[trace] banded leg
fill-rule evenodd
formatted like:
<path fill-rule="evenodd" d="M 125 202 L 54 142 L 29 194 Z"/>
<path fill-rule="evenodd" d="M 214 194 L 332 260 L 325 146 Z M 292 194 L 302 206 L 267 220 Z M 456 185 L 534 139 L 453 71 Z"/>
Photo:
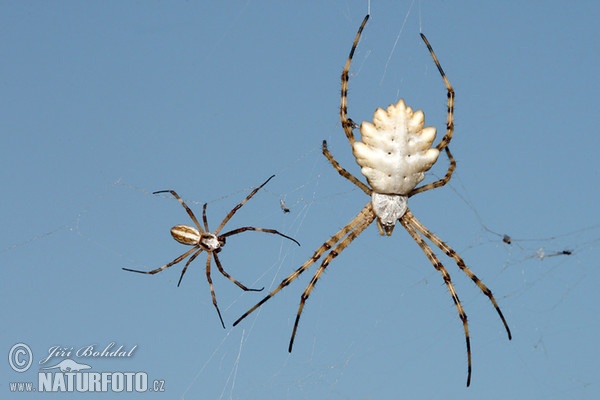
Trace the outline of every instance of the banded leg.
<path fill-rule="evenodd" d="M 210 252 L 207 256 L 206 269 L 206 275 L 210 290 L 213 304 L 217 312 L 223 328 L 225 328 L 225 325 L 217 303 L 216 295 L 214 290 L 214 286 L 211 277 L 211 254 Z"/>
<path fill-rule="evenodd" d="M 250 227 L 241 227 L 223 234 L 218 237 L 222 238 L 238 234 L 247 231 L 254 231 L 275 234 L 281 236 L 294 242 L 300 247 L 300 243 L 296 240 L 292 238 L 273 229 L 262 228 Z"/>
<path fill-rule="evenodd" d="M 423 33 L 420 33 L 421 37 L 426 45 L 441 76 L 447 89 L 447 112 L 446 133 L 440 142 L 436 147 L 440 151 L 446 147 L 450 142 L 452 138 L 454 130 L 454 123 L 453 121 L 455 92 L 448 79 L 431 45 Z"/>
<path fill-rule="evenodd" d="M 203 210 L 202 217 L 204 225 L 206 232 L 210 232 L 210 230 L 208 226 L 207 213 L 207 203 L 204 203 L 203 206 Z"/>
<path fill-rule="evenodd" d="M 139 273 L 146 274 L 155 274 L 180 262 L 187 257 L 199 248 L 195 247 L 189 250 L 169 263 L 158 268 L 154 270 L 149 271 L 145 271 L 126 268 L 121 268 L 126 271 Z"/>
<path fill-rule="evenodd" d="M 453 259 L 457 265 L 479 288 L 489 299 L 497 312 L 506 330 L 509 340 L 512 339 L 511 331 L 491 291 L 466 265 L 464 261 L 454 250 L 428 229 L 408 210 L 403 219 L 406 218 L 422 234 L 433 243 L 449 257 Z"/>
<path fill-rule="evenodd" d="M 341 93 L 340 116 L 341 123 L 344 131 L 351 145 L 353 145 L 355 141 L 353 130 L 356 125 L 352 120 L 348 118 L 347 111 L 347 101 L 349 77 L 349 72 L 353 57 L 361 36 L 363 30 L 370 16 L 366 15 L 359 28 L 355 38 L 350 52 L 341 76 Z"/>
<path fill-rule="evenodd" d="M 462 322 L 465 336 L 467 352 L 468 366 L 467 386 L 470 385 L 472 366 L 471 357 L 470 336 L 468 326 L 467 316 L 463 308 L 450 277 L 449 273 L 444 266 L 433 252 L 429 246 L 417 232 L 412 225 L 411 215 L 408 210 L 407 212 L 399 221 L 411 236 L 417 243 L 436 270 L 440 272 L 447 287 L 451 295 L 458 312 L 460 318 Z"/>
<path fill-rule="evenodd" d="M 329 250 L 358 225 L 363 221 L 364 215 L 373 213 L 371 203 L 370 201 L 353 220 L 337 232 L 320 247 L 315 252 L 311 258 L 310 258 L 296 270 L 288 276 L 273 290 L 260 301 L 247 311 L 232 324 L 235 326 L 245 318 L 265 303 L 280 291 L 287 286 L 317 261 L 325 252 Z"/>
<path fill-rule="evenodd" d="M 198 249 L 196 253 L 194 253 L 186 263 L 183 269 L 182 270 L 177 286 L 179 287 L 183 277 L 186 272 L 188 267 L 191 263 L 203 250 L 204 249 L 199 249 L 196 247 L 193 249 Z"/>
<path fill-rule="evenodd" d="M 242 206 L 249 200 L 263 187 L 276 175 L 272 175 L 263 183 L 258 187 L 253 190 L 248 196 L 233 208 L 226 216 L 213 234 L 217 235 L 225 225 Z"/>
<path fill-rule="evenodd" d="M 416 188 L 411 191 L 408 196 L 411 197 L 416 194 L 443 186 L 449 182 L 456 167 L 456 162 L 450 151 L 449 147 L 447 145 L 445 148 L 446 154 L 448 158 L 450 163 L 447 171 L 444 177 L 441 179 Z"/>
<path fill-rule="evenodd" d="M 323 155 L 327 158 L 332 165 L 341 176 L 347 179 L 362 190 L 369 196 L 371 195 L 372 191 L 368 186 L 359 180 L 342 167 L 328 150 L 326 140 L 323 140 L 322 147 L 322 151 Z"/>
<path fill-rule="evenodd" d="M 212 254 L 216 263 L 217 267 L 221 273 L 221 274 L 227 278 L 241 289 L 245 291 L 261 291 L 265 288 L 264 287 L 259 289 L 249 288 L 247 287 L 227 273 L 222 266 L 222 265 L 218 257 L 216 252 L 213 252 Z"/>
<path fill-rule="evenodd" d="M 340 242 L 327 255 L 319 267 L 308 285 L 302 294 L 289 345 L 288 350 L 291 353 L 300 318 L 305 304 L 308 299 L 318 280 L 332 260 L 338 256 L 344 249 L 372 223 L 375 218 L 375 213 L 371 210 L 367 210 L 363 209 L 364 214 L 360 223 Z"/>
<path fill-rule="evenodd" d="M 184 208 L 197 227 L 200 232 L 204 232 L 199 223 L 193 212 L 181 198 L 174 190 L 163 190 L 154 192 L 152 194 L 169 193 L 175 197 Z"/>

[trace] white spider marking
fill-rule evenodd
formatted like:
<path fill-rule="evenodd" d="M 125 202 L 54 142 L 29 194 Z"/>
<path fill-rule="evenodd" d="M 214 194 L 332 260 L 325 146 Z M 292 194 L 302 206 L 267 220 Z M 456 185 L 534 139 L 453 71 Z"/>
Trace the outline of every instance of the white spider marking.
<path fill-rule="evenodd" d="M 396 222 L 403 216 L 408 208 L 408 197 L 400 195 L 390 195 L 378 193 L 373 191 L 371 196 L 373 200 L 371 200 L 374 212 L 383 226 L 391 227 L 395 226 Z"/>
<path fill-rule="evenodd" d="M 204 236 L 201 242 L 201 243 L 211 251 L 215 251 L 221 247 L 221 244 L 218 239 L 216 235 L 212 234 L 206 234 L 205 232 L 205 238 Z"/>
<path fill-rule="evenodd" d="M 381 194 L 400 195 L 407 195 L 425 176 L 424 172 L 430 169 L 439 156 L 439 150 L 431 147 L 436 135 L 435 127 L 424 127 L 424 113 L 420 110 L 414 111 L 400 99 L 397 104 L 388 106 L 387 111 L 379 107 L 374 114 L 373 123 L 365 121 L 360 126 L 362 142 L 356 141 L 353 145 L 353 153 L 357 162 L 361 167 L 361 171 L 374 191 Z"/>

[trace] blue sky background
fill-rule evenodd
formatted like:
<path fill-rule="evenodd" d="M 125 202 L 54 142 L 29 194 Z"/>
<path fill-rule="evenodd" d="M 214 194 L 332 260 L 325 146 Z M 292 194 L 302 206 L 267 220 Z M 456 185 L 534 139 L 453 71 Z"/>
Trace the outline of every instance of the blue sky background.
<path fill-rule="evenodd" d="M 339 77 L 357 29 L 368 8 L 365 1 L 295 2 L 0 2 L 0 176 L 4 192 L 0 216 L 0 306 L 1 398 L 42 399 L 39 393 L 9 395 L 9 382 L 37 381 L 38 363 L 52 346 L 102 348 L 112 342 L 137 349 L 132 359 L 74 359 L 92 365 L 94 371 L 143 371 L 166 382 L 164 394 L 128 394 L 126 398 L 288 399 L 450 398 L 596 399 L 600 393 L 600 294 L 600 231 L 597 151 L 600 61 L 599 7 L 596 2 L 372 2 L 370 19 L 352 66 L 348 112 L 355 121 L 371 119 L 373 110 L 405 97 L 407 104 L 425 111 L 428 124 L 443 130 L 447 92 L 418 33 L 425 32 L 456 90 L 456 132 L 451 146 L 459 165 L 450 186 L 413 197 L 408 205 L 421 221 L 456 249 L 496 296 L 514 334 L 510 343 L 488 299 L 444 256 L 470 320 L 473 355 L 473 381 L 466 389 L 466 356 L 462 326 L 441 277 L 400 226 L 391 238 L 381 238 L 373 225 L 331 264 L 305 308 L 292 355 L 286 350 L 299 298 L 316 266 L 234 329 L 230 324 L 264 294 L 243 293 L 215 270 L 213 280 L 227 329 L 223 330 L 211 303 L 202 256 L 191 265 L 180 288 L 176 285 L 183 263 L 152 277 L 124 272 L 121 267 L 155 269 L 187 250 L 170 238 L 170 226 L 191 222 L 179 204 L 168 196 L 152 196 L 153 190 L 176 189 L 200 217 L 204 201 L 212 229 L 239 200 L 273 173 L 277 176 L 235 215 L 226 228 L 250 225 L 277 229 L 300 240 L 301 248 L 272 234 L 248 233 L 230 238 L 220 257 L 225 269 L 248 286 L 272 288 L 360 210 L 369 199 L 334 171 L 319 151 L 324 138 L 341 164 L 360 177 L 339 122 Z M 23 341 L 34 351 L 33 368 L 19 375 L 6 362 L 10 347 Z M 444 159 L 427 176 L 432 181 L 445 172 Z M 85 399 L 109 398 L 111 394 L 85 394 Z M 292 211 L 287 215 L 279 207 L 281 198 Z M 511 246 L 502 242 L 503 233 L 513 238 Z"/>

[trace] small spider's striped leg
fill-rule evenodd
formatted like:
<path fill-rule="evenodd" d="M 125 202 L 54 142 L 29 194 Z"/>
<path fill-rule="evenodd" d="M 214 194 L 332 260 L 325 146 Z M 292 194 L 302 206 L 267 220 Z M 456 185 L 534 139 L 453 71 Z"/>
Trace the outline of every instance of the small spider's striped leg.
<path fill-rule="evenodd" d="M 216 295 L 214 289 L 213 283 L 211 277 L 211 254 L 214 255 L 214 253 L 208 253 L 207 257 L 206 268 L 206 275 L 210 290 L 213 304 L 217 312 L 223 328 L 225 328 L 225 325 L 217 303 Z"/>
<path fill-rule="evenodd" d="M 450 163 L 447 171 L 445 175 L 441 180 L 435 181 L 414 189 L 409 193 L 408 197 L 411 197 L 416 194 L 443 186 L 449 182 L 456 167 L 456 162 L 450 151 L 449 147 L 446 145 L 445 150 Z"/>
<path fill-rule="evenodd" d="M 447 270 L 429 246 L 417 232 L 413 226 L 412 215 L 408 209 L 407 213 L 401 218 L 399 220 L 402 225 L 420 247 L 436 270 L 440 272 L 454 302 L 463 325 L 466 342 L 468 365 L 467 388 L 470 384 L 472 366 L 471 361 L 471 355 L 470 338 L 468 326 L 467 316 L 463 308 Z"/>
<path fill-rule="evenodd" d="M 421 37 L 428 49 L 432 57 L 434 62 L 440 73 L 447 89 L 447 112 L 446 133 L 440 142 L 436 147 L 440 151 L 448 145 L 452 138 L 454 130 L 454 106 L 455 92 L 439 62 L 431 45 L 423 33 L 420 33 Z"/>
<path fill-rule="evenodd" d="M 272 229 L 263 228 L 249 227 L 241 227 L 228 232 L 218 236 L 222 238 L 235 235 L 247 231 L 254 231 L 275 234 L 281 236 L 292 241 L 299 246 L 301 245 L 298 241 L 291 237 L 281 233 L 276 230 Z"/>
<path fill-rule="evenodd" d="M 163 190 L 154 192 L 152 194 L 169 193 L 175 197 L 180 203 L 184 208 L 197 227 L 200 232 L 204 232 L 199 223 L 193 212 L 186 204 L 177 193 L 173 190 Z"/>
<path fill-rule="evenodd" d="M 208 226 L 207 216 L 206 212 L 207 208 L 207 203 L 204 203 L 203 206 L 203 212 L 202 216 L 203 222 L 206 232 L 210 232 L 210 230 Z"/>
<path fill-rule="evenodd" d="M 240 288 L 245 291 L 261 291 L 265 288 L 264 287 L 259 289 L 249 288 L 247 287 L 227 273 L 222 266 L 222 265 L 218 257 L 216 252 L 213 252 L 212 254 L 215 260 L 215 262 L 218 268 L 222 275 L 229 279 L 229 280 L 235 284 Z"/>
<path fill-rule="evenodd" d="M 179 287 L 183 277 L 186 272 L 188 267 L 193 261 L 203 250 L 201 247 L 196 253 L 194 253 L 186 263 L 183 269 L 182 270 L 177 286 Z"/>
<path fill-rule="evenodd" d="M 318 280 L 332 260 L 335 258 L 373 222 L 376 216 L 372 208 L 365 207 L 359 216 L 361 219 L 358 225 L 340 242 L 330 251 L 324 259 L 301 296 L 301 298 L 288 348 L 288 352 L 291 353 L 300 318 L 305 304 L 308 299 Z"/>
<path fill-rule="evenodd" d="M 219 226 L 212 234 L 218 235 L 218 234 L 229 220 L 230 220 L 237 211 L 240 208 L 249 200 L 263 187 L 276 175 L 272 175 L 263 183 L 258 187 L 253 190 L 244 200 L 237 205 L 228 213 Z"/>
<path fill-rule="evenodd" d="M 287 286 L 306 270 L 316 262 L 325 252 L 329 250 L 351 231 L 355 229 L 357 225 L 359 225 L 364 218 L 363 213 L 368 212 L 372 212 L 371 202 L 369 202 L 354 219 L 336 233 L 315 251 L 312 257 L 310 258 L 296 270 L 288 276 L 273 290 L 260 301 L 247 311 L 232 324 L 235 326 L 245 318 L 260 307 L 277 293 Z"/>
<path fill-rule="evenodd" d="M 341 93 L 340 116 L 341 123 L 344 131 L 351 145 L 353 145 L 355 141 L 353 130 L 357 125 L 352 120 L 348 118 L 347 109 L 347 97 L 348 93 L 349 71 L 355 51 L 357 47 L 363 30 L 370 16 L 366 15 L 359 28 L 355 38 L 348 58 L 345 64 L 341 77 Z"/>
<path fill-rule="evenodd" d="M 405 216 L 415 228 L 419 231 L 428 239 L 433 243 L 449 257 L 453 259 L 457 265 L 479 288 L 489 299 L 497 312 L 504 326 L 510 341 L 512 338 L 511 332 L 502 312 L 495 299 L 491 291 L 466 265 L 464 261 L 455 251 L 432 232 L 428 229 L 408 210 Z"/>
<path fill-rule="evenodd" d="M 322 153 L 329 161 L 339 174 L 357 186 L 362 190 L 369 196 L 371 195 L 372 191 L 368 186 L 359 180 L 342 167 L 334 158 L 327 148 L 327 144 L 326 140 L 323 140 L 322 147 Z"/>
<path fill-rule="evenodd" d="M 180 262 L 191 254 L 199 248 L 196 247 L 191 248 L 191 249 L 175 259 L 169 263 L 158 268 L 154 270 L 148 271 L 138 270 L 126 268 L 121 268 L 126 271 L 141 273 L 146 274 L 155 274 Z"/>

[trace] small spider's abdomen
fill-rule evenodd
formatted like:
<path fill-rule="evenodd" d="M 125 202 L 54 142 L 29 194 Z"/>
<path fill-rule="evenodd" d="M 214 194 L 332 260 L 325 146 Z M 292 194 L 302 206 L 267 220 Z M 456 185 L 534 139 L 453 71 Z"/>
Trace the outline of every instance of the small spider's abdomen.
<path fill-rule="evenodd" d="M 171 234 L 174 239 L 180 243 L 186 245 L 197 245 L 200 239 L 200 235 L 199 231 L 195 228 L 185 225 L 178 225 L 171 228 Z"/>
<path fill-rule="evenodd" d="M 385 110 L 378 108 L 374 114 L 373 122 L 363 122 L 360 127 L 362 142 L 356 141 L 353 146 L 353 153 L 357 162 L 361 167 L 361 171 L 375 192 L 386 194 L 406 195 L 420 182 L 424 179 L 424 172 L 430 169 L 437 160 L 440 151 L 431 147 L 436 135 L 435 127 L 424 127 L 424 113 L 420 110 L 414 111 L 400 99 L 396 105 L 392 104 Z"/>

